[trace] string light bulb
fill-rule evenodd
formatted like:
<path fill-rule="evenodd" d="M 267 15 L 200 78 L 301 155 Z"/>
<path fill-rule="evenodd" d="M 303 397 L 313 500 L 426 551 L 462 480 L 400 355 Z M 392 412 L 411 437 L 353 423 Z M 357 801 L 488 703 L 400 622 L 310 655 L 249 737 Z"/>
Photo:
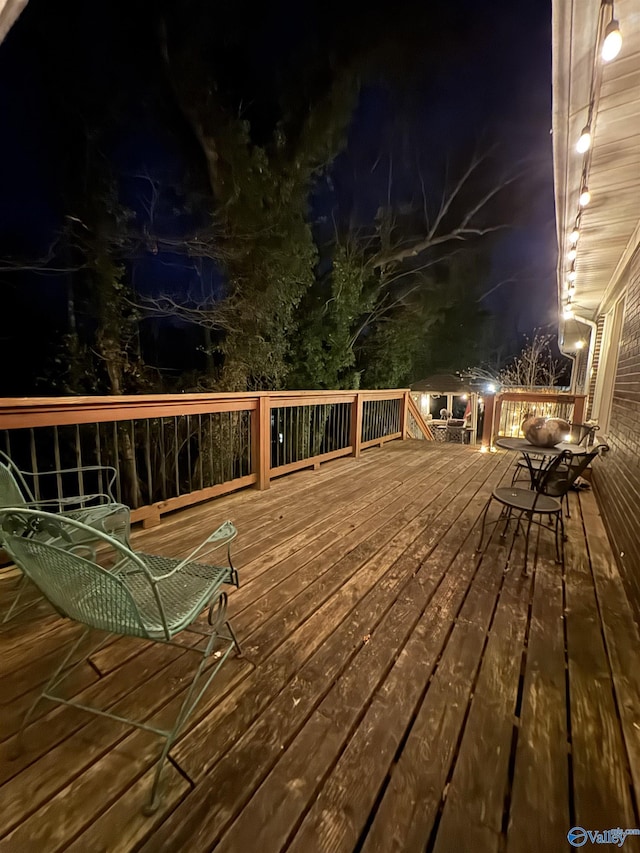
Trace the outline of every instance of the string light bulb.
<path fill-rule="evenodd" d="M 603 41 L 601 55 L 604 62 L 608 62 L 614 59 L 620 52 L 622 45 L 622 38 L 618 22 L 613 16 L 613 2 L 612 5 L 612 17 L 605 31 L 605 36 Z"/>
<path fill-rule="evenodd" d="M 582 130 L 581 134 L 577 142 L 576 147 L 577 152 L 583 154 L 590 149 L 592 140 L 590 126 L 587 124 Z"/>
<path fill-rule="evenodd" d="M 577 275 L 576 270 L 572 269 L 567 273 L 567 278 L 569 282 L 575 282 Z"/>
<path fill-rule="evenodd" d="M 564 319 L 570 319 L 574 317 L 573 311 L 570 304 L 566 304 L 563 310 L 563 315 Z"/>
<path fill-rule="evenodd" d="M 567 256 L 567 257 L 569 261 L 573 261 L 576 259 L 577 255 L 577 249 L 574 247 L 568 251 Z"/>
<path fill-rule="evenodd" d="M 580 232 L 576 226 L 572 231 L 569 236 L 569 240 L 571 244 L 576 244 L 579 238 L 579 236 Z"/>
<path fill-rule="evenodd" d="M 587 187 L 583 185 L 579 198 L 579 203 L 580 207 L 585 207 L 589 204 L 591 199 L 591 195 Z"/>

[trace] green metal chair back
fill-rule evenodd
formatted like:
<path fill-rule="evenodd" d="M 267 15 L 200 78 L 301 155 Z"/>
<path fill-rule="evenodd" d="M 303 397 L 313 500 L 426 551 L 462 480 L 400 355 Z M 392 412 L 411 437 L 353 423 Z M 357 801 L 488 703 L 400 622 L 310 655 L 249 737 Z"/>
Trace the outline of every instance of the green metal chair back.
<path fill-rule="evenodd" d="M 0 507 L 13 507 L 23 505 L 34 500 L 33 496 L 20 472 L 8 456 L 0 451 Z"/>
<path fill-rule="evenodd" d="M 0 536 L 6 549 L 18 565 L 38 587 L 59 612 L 86 625 L 110 632 L 141 637 L 150 637 L 146 622 L 165 629 L 162 633 L 169 637 L 161 605 L 149 580 L 149 594 L 144 596 L 146 621 L 122 577 L 125 572 L 141 573 L 144 578 L 147 574 L 147 568 L 137 555 L 119 541 L 82 523 L 56 515 L 17 507 L 0 510 Z M 91 538 L 91 546 L 78 543 L 78 531 Z M 100 564 L 92 546 L 100 546 Z"/>

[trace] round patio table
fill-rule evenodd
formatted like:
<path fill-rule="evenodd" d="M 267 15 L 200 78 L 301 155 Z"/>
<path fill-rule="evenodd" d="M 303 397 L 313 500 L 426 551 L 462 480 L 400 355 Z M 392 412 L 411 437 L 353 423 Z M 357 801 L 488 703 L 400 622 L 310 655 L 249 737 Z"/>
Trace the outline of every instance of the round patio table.
<path fill-rule="evenodd" d="M 568 442 L 562 442 L 552 447 L 544 447 L 532 444 L 524 438 L 511 438 L 505 437 L 496 439 L 496 446 L 509 450 L 520 452 L 526 455 L 542 455 L 552 457 L 557 456 L 564 452 L 569 452 L 575 455 L 584 455 L 588 453 L 589 449 L 581 445 Z"/>
<path fill-rule="evenodd" d="M 496 440 L 496 446 L 509 450 L 521 453 L 526 460 L 532 488 L 536 488 L 541 481 L 545 472 L 550 465 L 552 459 L 567 452 L 575 456 L 585 455 L 589 452 L 588 448 L 578 444 L 567 442 L 562 442 L 552 447 L 544 447 L 530 443 L 524 438 L 511 438 L 503 437 Z M 543 460 L 531 460 L 531 456 L 543 457 Z M 514 481 L 518 475 L 514 474 Z"/>

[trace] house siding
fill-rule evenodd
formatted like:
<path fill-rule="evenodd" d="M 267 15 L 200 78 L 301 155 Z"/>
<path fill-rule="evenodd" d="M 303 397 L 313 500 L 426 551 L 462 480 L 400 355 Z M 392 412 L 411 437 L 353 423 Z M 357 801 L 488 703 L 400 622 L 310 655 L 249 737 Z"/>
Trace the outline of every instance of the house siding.
<path fill-rule="evenodd" d="M 610 452 L 594 464 L 593 478 L 600 507 L 627 588 L 640 622 L 640 249 L 633 256 L 627 273 L 626 296 L 618 363 L 615 380 L 610 421 L 607 436 Z"/>

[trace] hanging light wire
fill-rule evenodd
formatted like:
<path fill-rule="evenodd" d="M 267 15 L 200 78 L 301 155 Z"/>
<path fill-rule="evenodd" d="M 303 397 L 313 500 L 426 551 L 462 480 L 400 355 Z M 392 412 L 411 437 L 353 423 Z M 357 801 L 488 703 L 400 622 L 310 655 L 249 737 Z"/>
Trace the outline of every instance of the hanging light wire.
<path fill-rule="evenodd" d="M 602 61 L 606 63 L 614 59 L 620 52 L 622 45 L 622 37 L 618 21 L 615 17 L 613 0 L 601 0 L 594 57 L 592 68 L 589 103 L 587 120 L 576 143 L 576 150 L 584 156 L 578 203 L 578 210 L 574 226 L 569 235 L 570 248 L 567 253 L 567 259 L 572 263 L 566 280 L 567 295 L 563 313 L 565 320 L 573 317 L 571 302 L 575 289 L 576 276 L 575 263 L 577 256 L 577 244 L 580 234 L 580 223 L 582 211 L 591 201 L 591 194 L 588 188 L 588 183 L 594 128 L 594 119 L 597 109 L 602 78 Z M 609 19 L 606 25 L 607 9 L 609 9 Z"/>

